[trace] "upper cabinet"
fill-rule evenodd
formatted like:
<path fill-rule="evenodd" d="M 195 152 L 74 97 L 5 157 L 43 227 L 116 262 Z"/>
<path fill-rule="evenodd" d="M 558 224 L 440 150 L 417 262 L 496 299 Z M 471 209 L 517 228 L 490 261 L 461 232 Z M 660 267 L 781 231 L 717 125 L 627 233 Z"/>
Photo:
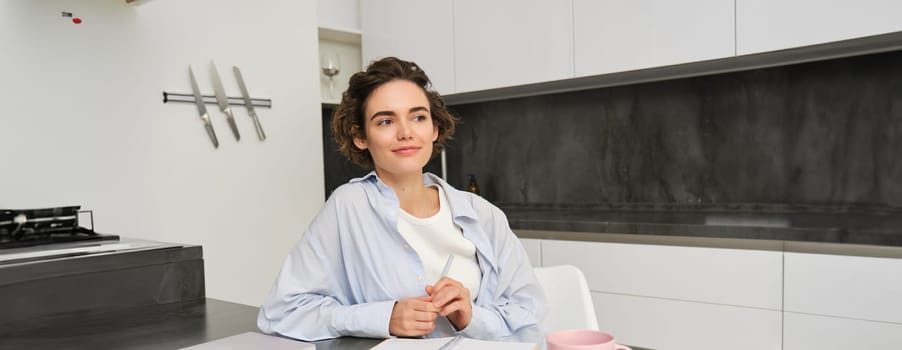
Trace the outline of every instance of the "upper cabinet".
<path fill-rule="evenodd" d="M 739 55 L 777 50 L 849 39 L 898 31 L 902 30 L 902 21 L 898 18 L 902 10 L 902 2 L 894 0 L 736 0 L 736 23 L 737 53 Z"/>
<path fill-rule="evenodd" d="M 728 57 L 734 56 L 734 0 L 690 0 L 678 1 L 656 0 L 573 0 L 575 64 L 575 77 L 586 76 Z"/>
<path fill-rule="evenodd" d="M 360 0 L 317 0 L 318 27 L 346 32 L 355 33 L 360 33 Z"/>
<path fill-rule="evenodd" d="M 571 1 L 515 0 L 455 0 L 453 12 L 454 38 L 454 61 L 457 93 L 570 78 L 573 77 L 572 10 Z"/>
<path fill-rule="evenodd" d="M 519 0 L 384 0 L 380 1 L 360 1 L 363 63 L 386 56 L 395 56 L 415 61 L 427 71 L 439 93 L 457 98 L 457 103 L 627 83 L 634 79 L 641 81 L 672 78 L 662 69 L 662 76 L 612 75 L 608 74 L 719 59 L 902 31 L 902 23 L 895 14 L 902 13 L 902 0 L 689 0 L 677 1 L 655 0 L 567 0 L 563 1 Z M 707 66 L 703 63 L 678 67 L 680 76 L 782 64 L 788 58 L 773 55 L 757 60 L 734 60 Z M 791 60 L 817 60 L 818 51 L 803 56 L 793 56 Z M 851 47 L 848 55 L 861 54 Z"/>
<path fill-rule="evenodd" d="M 393 56 L 416 62 L 429 76 L 435 90 L 442 94 L 455 93 L 453 33 L 452 11 L 453 2 L 444 0 L 382 0 L 380 1 L 361 1 L 362 60 L 364 65 L 368 65 L 371 61 L 389 56 Z"/>

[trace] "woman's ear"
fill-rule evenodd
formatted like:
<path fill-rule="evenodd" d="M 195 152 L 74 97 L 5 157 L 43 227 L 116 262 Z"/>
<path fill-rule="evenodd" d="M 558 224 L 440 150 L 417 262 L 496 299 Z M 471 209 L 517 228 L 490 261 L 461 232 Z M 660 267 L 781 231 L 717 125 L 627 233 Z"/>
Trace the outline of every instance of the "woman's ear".
<path fill-rule="evenodd" d="M 362 150 L 366 150 L 367 148 L 366 140 L 364 138 L 360 138 L 359 135 L 360 135 L 360 131 L 359 126 L 355 125 L 351 127 L 351 135 L 353 135 L 353 141 L 355 145 L 358 149 Z"/>
<path fill-rule="evenodd" d="M 433 134 L 432 141 L 435 142 L 437 141 L 439 134 L 439 128 L 436 126 L 434 126 L 433 129 Z"/>

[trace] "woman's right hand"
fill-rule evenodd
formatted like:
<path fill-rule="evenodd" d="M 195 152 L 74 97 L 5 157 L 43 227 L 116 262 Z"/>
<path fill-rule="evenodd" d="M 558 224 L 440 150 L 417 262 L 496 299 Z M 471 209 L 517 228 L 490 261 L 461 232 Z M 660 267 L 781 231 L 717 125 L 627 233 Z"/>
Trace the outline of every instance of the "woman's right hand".
<path fill-rule="evenodd" d="M 395 303 L 391 315 L 389 329 L 390 334 L 395 336 L 410 337 L 426 335 L 432 332 L 435 327 L 435 320 L 438 316 L 439 308 L 435 307 L 432 301 L 432 296 L 403 299 Z"/>

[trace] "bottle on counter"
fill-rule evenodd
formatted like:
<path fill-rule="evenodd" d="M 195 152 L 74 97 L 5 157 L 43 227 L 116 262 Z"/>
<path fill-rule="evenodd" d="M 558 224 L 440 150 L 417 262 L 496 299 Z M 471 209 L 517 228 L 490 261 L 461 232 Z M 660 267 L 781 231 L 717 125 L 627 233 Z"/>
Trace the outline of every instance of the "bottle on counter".
<path fill-rule="evenodd" d="M 480 194 L 479 187 L 476 181 L 475 175 L 474 174 L 470 174 L 468 175 L 469 179 L 469 182 L 467 187 L 467 191 L 478 195 Z"/>

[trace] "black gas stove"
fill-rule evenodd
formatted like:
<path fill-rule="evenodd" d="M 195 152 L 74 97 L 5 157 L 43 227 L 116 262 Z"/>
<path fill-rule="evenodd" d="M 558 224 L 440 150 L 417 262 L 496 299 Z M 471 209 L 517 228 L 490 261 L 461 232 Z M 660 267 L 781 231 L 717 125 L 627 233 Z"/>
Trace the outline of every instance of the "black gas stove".
<path fill-rule="evenodd" d="M 119 236 L 96 233 L 93 228 L 93 213 L 89 210 L 81 210 L 81 206 L 66 206 L 60 207 L 33 209 L 0 209 L 0 249 L 16 248 L 28 246 L 68 242 L 95 240 L 118 240 Z M 79 222 L 80 215 L 89 218 L 90 228 L 83 227 Z"/>

